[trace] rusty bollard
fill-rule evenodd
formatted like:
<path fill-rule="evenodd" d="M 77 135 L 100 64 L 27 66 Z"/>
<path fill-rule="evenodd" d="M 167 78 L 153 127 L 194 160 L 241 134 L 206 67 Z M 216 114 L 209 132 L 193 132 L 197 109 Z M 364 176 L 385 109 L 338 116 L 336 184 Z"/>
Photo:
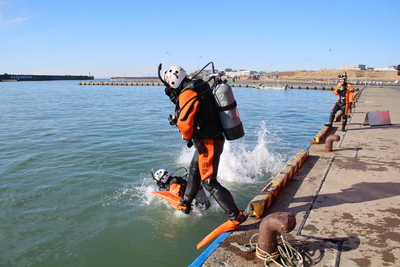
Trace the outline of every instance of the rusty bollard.
<path fill-rule="evenodd" d="M 334 134 L 330 135 L 326 138 L 325 143 L 325 151 L 327 152 L 331 152 L 332 150 L 333 145 L 333 141 L 338 141 L 340 140 L 340 136 L 338 135 L 332 135 Z"/>
<path fill-rule="evenodd" d="M 296 224 L 296 218 L 292 213 L 288 212 L 276 212 L 265 217 L 262 221 L 259 228 L 259 232 L 258 247 L 262 250 L 272 255 L 278 251 L 278 232 L 282 233 L 286 233 L 290 232 L 295 228 Z"/>

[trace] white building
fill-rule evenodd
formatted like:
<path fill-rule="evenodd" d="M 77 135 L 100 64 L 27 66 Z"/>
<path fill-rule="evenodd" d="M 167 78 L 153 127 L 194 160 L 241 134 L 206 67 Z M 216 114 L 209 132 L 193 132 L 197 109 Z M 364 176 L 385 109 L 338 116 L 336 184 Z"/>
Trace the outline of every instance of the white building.
<path fill-rule="evenodd" d="M 342 69 L 345 70 L 366 70 L 366 65 L 359 64 L 355 64 L 353 65 L 342 65 Z"/>
<path fill-rule="evenodd" d="M 390 67 L 386 68 L 376 68 L 373 70 L 378 71 L 398 71 L 393 67 Z"/>
<path fill-rule="evenodd" d="M 228 78 L 233 77 L 243 76 L 247 76 L 252 75 L 253 72 L 249 70 L 242 70 L 238 71 L 226 71 L 225 74 Z"/>

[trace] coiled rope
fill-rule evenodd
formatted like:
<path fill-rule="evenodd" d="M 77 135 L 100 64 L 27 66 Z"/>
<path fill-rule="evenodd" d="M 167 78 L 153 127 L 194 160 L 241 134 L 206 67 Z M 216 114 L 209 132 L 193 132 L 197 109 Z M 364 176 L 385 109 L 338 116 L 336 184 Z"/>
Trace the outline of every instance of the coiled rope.
<path fill-rule="evenodd" d="M 248 244 L 242 245 L 235 243 L 231 243 L 231 245 L 236 247 L 246 252 L 250 252 L 256 250 L 256 256 L 264 261 L 264 266 L 268 267 L 270 262 L 274 262 L 276 264 L 281 267 L 299 267 L 303 266 L 303 258 L 300 250 L 295 248 L 278 232 L 278 252 L 271 254 L 259 248 L 258 243 L 254 241 L 254 237 L 258 236 L 258 233 L 254 234 L 250 239 Z M 280 255 L 280 263 L 277 261 Z"/>

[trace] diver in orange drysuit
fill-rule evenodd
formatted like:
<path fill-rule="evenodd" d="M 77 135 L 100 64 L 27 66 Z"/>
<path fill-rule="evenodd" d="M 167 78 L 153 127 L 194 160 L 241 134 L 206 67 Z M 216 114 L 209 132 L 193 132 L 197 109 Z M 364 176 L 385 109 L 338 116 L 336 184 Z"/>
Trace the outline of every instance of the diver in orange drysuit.
<path fill-rule="evenodd" d="M 166 169 L 160 169 L 153 173 L 153 177 L 157 182 L 158 189 L 161 191 L 168 191 L 182 198 L 186 189 L 187 183 L 186 176 L 187 178 L 188 173 L 186 173 L 182 176 L 172 176 Z M 207 209 L 211 206 L 208 198 L 202 186 L 195 197 L 196 202 L 196 206 L 203 209 Z"/>
<path fill-rule="evenodd" d="M 217 181 L 217 175 L 221 153 L 222 153 L 225 140 L 221 123 L 214 102 L 213 96 L 208 83 L 199 79 L 193 81 L 187 78 L 185 70 L 177 66 L 172 66 L 164 72 L 164 83 L 168 85 L 165 90 L 171 101 L 176 105 L 175 116 L 170 118 L 170 125 L 176 124 L 183 137 L 188 143 L 189 148 L 194 145 L 196 149 L 190 164 L 186 190 L 180 204 L 187 208 L 182 210 L 185 214 L 189 214 L 191 209 L 191 204 L 201 185 L 209 192 L 229 217 L 229 218 L 236 226 L 246 220 L 246 216 L 238 209 L 230 192 Z"/>
<path fill-rule="evenodd" d="M 340 109 L 342 112 L 342 126 L 341 130 L 344 131 L 347 124 L 348 115 L 351 108 L 354 97 L 355 88 L 349 83 L 347 82 L 347 78 L 345 74 L 342 74 L 338 76 L 338 77 L 340 81 L 339 83 L 334 90 L 334 94 L 339 96 L 339 98 L 333 107 L 331 112 L 330 115 L 330 119 L 328 124 L 324 124 L 327 126 L 332 126 L 335 116 L 335 115 Z"/>

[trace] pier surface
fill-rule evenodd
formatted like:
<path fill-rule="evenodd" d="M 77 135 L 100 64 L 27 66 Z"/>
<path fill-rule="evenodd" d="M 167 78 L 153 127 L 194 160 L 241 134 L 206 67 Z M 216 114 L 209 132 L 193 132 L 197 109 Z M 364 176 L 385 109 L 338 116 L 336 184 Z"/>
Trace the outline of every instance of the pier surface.
<path fill-rule="evenodd" d="M 362 92 L 353 110 L 345 132 L 341 132 L 341 122 L 335 122 L 333 127 L 328 129 L 328 134 L 340 135 L 340 141 L 333 142 L 332 152 L 325 152 L 325 144 L 312 144 L 309 148 L 309 156 L 307 160 L 274 200 L 274 204 L 265 212 L 263 216 L 277 212 L 290 212 L 296 215 L 296 228 L 287 235 L 289 241 L 303 250 L 304 266 L 340 266 L 344 267 L 361 266 L 400 266 L 400 106 L 397 102 L 400 98 L 400 87 L 367 87 Z M 218 239 L 193 262 L 191 266 L 213 267 L 218 266 L 264 266 L 264 261 L 257 257 L 255 251 L 245 252 L 230 244 L 235 242 L 242 245 L 248 244 L 251 237 L 259 231 L 259 224 L 263 218 L 249 217 L 247 221 L 231 234 Z M 366 115 L 373 111 L 389 111 L 391 124 L 374 126 L 364 125 Z M 270 266 L 278 266 L 271 262 Z"/>

